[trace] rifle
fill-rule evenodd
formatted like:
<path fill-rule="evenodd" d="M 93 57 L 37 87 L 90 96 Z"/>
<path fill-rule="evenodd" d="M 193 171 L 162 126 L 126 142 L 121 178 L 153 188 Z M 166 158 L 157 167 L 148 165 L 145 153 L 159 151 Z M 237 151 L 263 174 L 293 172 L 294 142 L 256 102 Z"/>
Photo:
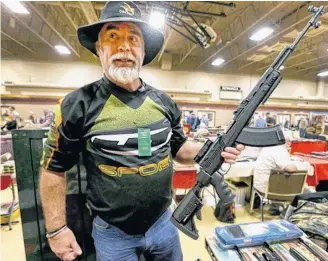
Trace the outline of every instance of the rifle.
<path fill-rule="evenodd" d="M 214 142 L 207 140 L 206 142 L 194 159 L 199 165 L 200 169 L 197 175 L 197 183 L 186 195 L 172 214 L 171 221 L 175 226 L 191 238 L 196 239 L 199 237 L 193 217 L 194 218 L 195 213 L 200 220 L 200 211 L 203 205 L 201 195 L 201 190 L 210 184 L 214 187 L 221 201 L 228 205 L 232 204 L 234 196 L 228 186 L 224 181 L 224 174 L 219 171 L 225 159 L 220 155 L 226 147 L 231 147 L 238 143 L 249 146 L 262 147 L 280 145 L 285 143 L 285 139 L 282 131 L 280 127 L 276 126 L 265 128 L 252 128 L 247 126 L 254 112 L 261 103 L 264 104 L 280 82 L 282 78 L 279 69 L 289 56 L 293 52 L 297 45 L 311 27 L 317 28 L 322 24 L 316 20 L 324 13 L 324 6 L 317 7 L 309 6 L 308 11 L 313 13 L 312 17 L 303 30 L 298 36 L 292 45 L 285 47 L 264 74 L 249 95 L 242 101 L 240 105 L 234 113 L 233 121 L 225 133 L 218 136 Z"/>

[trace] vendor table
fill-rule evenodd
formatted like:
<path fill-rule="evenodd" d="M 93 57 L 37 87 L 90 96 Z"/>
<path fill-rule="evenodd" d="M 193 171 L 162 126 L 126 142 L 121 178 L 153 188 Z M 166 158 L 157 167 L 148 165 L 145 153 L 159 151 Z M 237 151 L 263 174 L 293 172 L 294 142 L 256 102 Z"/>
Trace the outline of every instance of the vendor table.
<path fill-rule="evenodd" d="M 194 185 L 196 184 L 196 179 L 197 171 L 195 167 L 193 166 L 187 166 L 179 165 L 181 166 L 176 166 L 174 167 L 174 171 L 172 187 L 175 189 L 185 189 L 190 188 Z M 255 162 L 236 162 L 235 164 L 231 165 L 229 172 L 223 177 L 228 178 L 245 177 L 249 177 L 253 175 L 253 170 Z M 229 169 L 228 164 L 223 164 L 222 169 L 225 170 Z"/>
<path fill-rule="evenodd" d="M 327 150 L 327 146 L 325 141 L 315 140 L 311 140 L 303 139 L 301 140 L 293 141 L 291 145 L 291 149 L 290 153 L 293 154 L 296 152 L 307 154 L 309 154 L 312 152 L 322 152 Z"/>
<path fill-rule="evenodd" d="M 196 183 L 196 177 L 197 173 L 196 172 L 196 168 L 192 166 L 187 166 L 185 167 L 174 167 L 174 172 L 172 184 L 173 189 L 183 189 L 192 188 Z"/>
<path fill-rule="evenodd" d="M 241 259 L 238 255 L 235 250 L 231 249 L 223 251 L 218 245 L 214 235 L 206 236 L 205 241 L 205 246 L 210 256 L 212 261 L 241 261 Z M 285 248 L 292 247 L 298 248 L 298 250 L 302 250 L 303 255 L 310 259 L 306 260 L 319 260 L 310 253 L 304 246 L 300 247 L 297 243 L 297 239 L 283 243 Z M 254 247 L 239 248 L 245 260 L 257 260 L 252 254 L 254 250 Z M 304 236 L 302 239 L 306 241 L 312 245 L 318 251 L 324 256 L 328 258 L 328 253 L 323 250 Z M 290 260 L 291 256 L 287 257 L 285 255 L 283 260 Z"/>
<path fill-rule="evenodd" d="M 255 166 L 255 162 L 253 161 L 251 162 L 237 162 L 234 164 L 232 164 L 230 169 L 228 173 L 223 177 L 227 178 L 232 178 L 249 177 L 253 175 L 253 169 Z M 227 169 L 225 165 L 227 164 L 223 164 L 222 168 Z"/>
<path fill-rule="evenodd" d="M 308 156 L 303 156 L 297 155 L 296 157 L 305 161 L 309 162 L 314 168 L 314 175 L 312 176 L 308 176 L 307 179 L 307 184 L 310 186 L 317 186 L 319 183 L 319 181 L 328 180 L 328 160 L 315 158 Z"/>

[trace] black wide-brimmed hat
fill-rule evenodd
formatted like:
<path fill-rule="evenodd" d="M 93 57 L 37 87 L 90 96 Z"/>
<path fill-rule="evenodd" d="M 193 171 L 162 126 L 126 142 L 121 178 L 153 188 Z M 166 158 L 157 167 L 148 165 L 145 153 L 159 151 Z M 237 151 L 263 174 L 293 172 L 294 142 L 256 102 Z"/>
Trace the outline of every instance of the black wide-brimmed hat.
<path fill-rule="evenodd" d="M 96 43 L 98 39 L 98 35 L 102 27 L 105 23 L 112 22 L 130 22 L 134 23 L 139 27 L 142 32 L 144 40 L 145 50 L 145 57 L 143 63 L 145 65 L 151 62 L 156 56 L 160 50 L 162 46 L 164 41 L 164 37 L 162 33 L 143 20 L 141 20 L 141 12 L 139 8 L 132 2 L 124 2 L 114 1 L 112 2 L 107 2 L 104 8 L 102 9 L 101 14 L 99 21 L 89 25 L 79 27 L 77 31 L 79 42 L 80 40 L 81 45 L 88 49 L 93 53 L 97 55 L 96 47 L 95 43 Z"/>

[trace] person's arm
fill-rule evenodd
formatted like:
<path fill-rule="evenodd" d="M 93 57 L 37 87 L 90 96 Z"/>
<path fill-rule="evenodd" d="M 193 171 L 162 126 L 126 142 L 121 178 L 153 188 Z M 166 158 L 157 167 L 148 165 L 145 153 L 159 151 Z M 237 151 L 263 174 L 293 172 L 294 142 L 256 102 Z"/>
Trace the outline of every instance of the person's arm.
<path fill-rule="evenodd" d="M 179 163 L 188 165 L 195 164 L 194 160 L 193 160 L 203 146 L 205 144 L 196 143 L 186 141 L 188 142 L 184 143 L 177 153 L 175 159 Z M 234 164 L 240 153 L 244 148 L 244 146 L 239 144 L 235 148 L 229 147 L 225 148 L 225 152 L 222 152 L 221 156 L 225 158 L 225 163 L 232 164 Z"/>
<path fill-rule="evenodd" d="M 272 155 L 274 158 L 275 162 L 279 168 L 287 172 L 292 172 L 297 171 L 297 166 L 292 162 L 291 161 L 290 156 L 286 148 L 282 145 L 278 147 L 277 148 L 277 149 L 273 151 Z"/>
<path fill-rule="evenodd" d="M 42 169 L 39 186 L 40 186 L 40 194 L 44 213 L 46 230 L 50 233 L 59 229 L 66 225 L 66 180 L 65 173 L 58 173 L 48 170 Z M 49 244 L 53 252 L 61 259 L 67 261 L 71 261 L 75 260 L 77 256 L 82 254 L 82 250 L 78 244 L 73 233 L 69 228 L 66 228 L 53 237 L 49 238 Z"/>
<path fill-rule="evenodd" d="M 48 119 L 39 126 L 41 127 L 45 127 L 49 126 L 50 122 L 50 119 Z"/>
<path fill-rule="evenodd" d="M 65 225 L 66 225 L 66 214 L 65 210 L 66 196 L 66 177 L 64 172 L 60 173 L 42 169 L 39 183 L 40 189 L 40 194 L 44 213 L 46 230 L 49 231 L 53 231 Z"/>
<path fill-rule="evenodd" d="M 285 170 L 287 172 L 294 172 L 298 170 L 296 165 L 293 163 L 289 163 L 282 169 Z"/>
<path fill-rule="evenodd" d="M 49 132 L 47 140 L 44 146 L 43 156 L 41 162 L 42 169 L 39 184 L 42 206 L 45 219 L 45 223 L 49 244 L 52 251 L 61 259 L 67 261 L 71 261 L 75 260 L 77 256 L 83 254 L 72 231 L 66 225 L 66 181 L 65 172 L 73 167 L 78 161 L 80 152 L 82 147 L 79 136 L 83 127 L 76 121 L 82 118 L 82 111 L 79 107 L 74 105 L 71 100 L 65 101 L 57 105 L 54 123 Z"/>

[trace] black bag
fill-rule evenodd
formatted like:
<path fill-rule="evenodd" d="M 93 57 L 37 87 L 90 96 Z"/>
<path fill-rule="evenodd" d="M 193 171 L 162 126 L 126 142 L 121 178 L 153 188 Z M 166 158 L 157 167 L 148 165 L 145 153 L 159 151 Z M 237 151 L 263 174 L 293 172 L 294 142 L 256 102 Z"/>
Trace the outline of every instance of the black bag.
<path fill-rule="evenodd" d="M 234 203 L 227 204 L 220 200 L 216 206 L 214 213 L 214 214 L 217 219 L 218 220 L 225 223 L 234 223 L 235 217 L 235 210 Z"/>

